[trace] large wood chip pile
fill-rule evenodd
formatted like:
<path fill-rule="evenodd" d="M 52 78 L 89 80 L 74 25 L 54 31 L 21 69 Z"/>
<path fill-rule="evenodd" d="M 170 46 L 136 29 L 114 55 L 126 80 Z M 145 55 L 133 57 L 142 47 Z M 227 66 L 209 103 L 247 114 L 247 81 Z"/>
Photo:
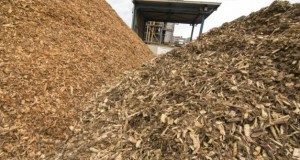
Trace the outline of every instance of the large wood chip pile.
<path fill-rule="evenodd" d="M 82 124 L 74 127 L 74 135 L 63 148 L 62 156 L 67 159 L 183 159 L 300 159 L 300 22 L 300 4 L 276 1 L 269 7 L 213 30 L 202 36 L 195 42 L 157 58 L 153 62 L 134 71 L 125 78 L 101 91 L 82 113 Z"/>
<path fill-rule="evenodd" d="M 124 23 L 104 0 L 74 0 L 70 1 L 60 0 L 0 0 L 0 7 L 0 159 L 39 159 L 54 154 L 55 148 L 64 144 L 69 138 L 72 133 L 72 128 L 78 119 L 78 112 L 82 110 L 81 105 L 87 98 L 89 93 L 99 89 L 103 84 L 127 70 L 133 69 L 152 58 L 152 53 L 134 33 Z"/>

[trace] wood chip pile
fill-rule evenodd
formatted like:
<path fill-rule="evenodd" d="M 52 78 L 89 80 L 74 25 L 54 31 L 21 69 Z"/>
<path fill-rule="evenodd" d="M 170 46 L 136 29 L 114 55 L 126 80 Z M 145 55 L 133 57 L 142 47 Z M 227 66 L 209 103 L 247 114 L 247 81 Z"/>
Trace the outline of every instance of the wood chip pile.
<path fill-rule="evenodd" d="M 152 53 L 143 43 L 125 24 L 104 0 L 75 0 L 71 1 L 57 0 L 53 1 L 21 0 L 0 0 L 0 7 L 0 159 L 38 159 L 54 154 L 55 146 L 61 146 L 70 136 L 72 127 L 77 120 L 78 112 L 82 109 L 80 104 L 85 101 L 88 94 L 100 88 L 103 84 L 127 70 L 131 70 L 152 58 Z"/>
<path fill-rule="evenodd" d="M 152 62 L 139 68 L 120 81 L 108 86 L 98 94 L 82 113 L 82 123 L 74 128 L 73 135 L 62 149 L 61 156 L 68 159 L 189 159 L 300 159 L 300 31 L 300 4 L 292 4 L 276 1 L 270 6 L 250 15 L 226 24 L 203 35 L 195 42 L 157 58 Z"/>

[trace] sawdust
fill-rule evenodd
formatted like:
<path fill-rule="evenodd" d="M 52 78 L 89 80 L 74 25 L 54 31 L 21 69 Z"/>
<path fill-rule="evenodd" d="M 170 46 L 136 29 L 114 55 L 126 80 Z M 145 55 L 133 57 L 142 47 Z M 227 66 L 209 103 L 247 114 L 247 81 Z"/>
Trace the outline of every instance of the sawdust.
<path fill-rule="evenodd" d="M 101 88 L 103 84 L 124 72 L 139 66 L 153 57 L 150 51 L 137 36 L 133 33 L 104 0 L 91 0 L 87 1 L 81 0 L 66 1 L 60 0 L 51 1 L 29 0 L 0 0 L 0 7 L 0 159 L 41 159 L 53 154 L 56 147 L 61 146 L 72 136 L 72 129 L 78 120 L 78 114 L 82 109 L 82 103 L 86 101 L 88 95 Z"/>
<path fill-rule="evenodd" d="M 122 79 L 106 87 L 87 105 L 82 113 L 81 124 L 75 126 L 74 135 L 63 148 L 65 149 L 63 154 L 66 159 L 299 159 L 300 137 L 300 26 L 300 4 L 292 4 L 276 1 L 270 6 L 248 16 L 223 25 L 198 38 L 198 41 L 157 58 L 152 62 L 139 68 Z"/>

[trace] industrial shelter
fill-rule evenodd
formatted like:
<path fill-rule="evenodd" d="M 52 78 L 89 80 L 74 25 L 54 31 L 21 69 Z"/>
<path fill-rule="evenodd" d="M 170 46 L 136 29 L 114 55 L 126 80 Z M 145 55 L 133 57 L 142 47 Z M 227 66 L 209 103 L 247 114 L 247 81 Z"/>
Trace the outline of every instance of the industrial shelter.
<path fill-rule="evenodd" d="M 147 41 L 147 37 L 149 37 L 149 31 L 147 25 L 150 21 L 168 23 L 166 22 L 188 24 L 193 25 L 191 33 L 191 39 L 194 32 L 195 25 L 202 24 L 199 33 L 200 35 L 203 31 L 203 28 L 205 20 L 208 17 L 221 5 L 221 3 L 213 2 L 194 1 L 176 0 L 133 0 L 134 6 L 133 15 L 132 28 L 139 36 L 141 38 L 145 41 Z M 164 33 L 160 29 L 160 37 Z M 161 38 L 160 42 L 162 42 L 163 38 Z"/>

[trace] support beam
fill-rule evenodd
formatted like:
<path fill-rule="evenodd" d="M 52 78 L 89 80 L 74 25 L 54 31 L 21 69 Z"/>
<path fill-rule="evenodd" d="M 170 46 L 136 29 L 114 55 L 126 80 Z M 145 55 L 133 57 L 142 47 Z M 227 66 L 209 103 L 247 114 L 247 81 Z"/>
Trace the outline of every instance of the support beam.
<path fill-rule="evenodd" d="M 195 24 L 192 24 L 192 30 L 190 40 L 190 42 L 192 42 L 194 31 Z"/>
<path fill-rule="evenodd" d="M 175 7 L 171 6 L 167 6 L 153 5 L 138 5 L 137 8 L 139 9 L 143 8 L 141 9 L 154 9 L 152 8 L 157 9 L 161 9 L 174 10 Z M 191 11 L 198 12 L 199 10 L 199 8 L 197 7 L 176 7 L 176 10 L 181 11 Z"/>
<path fill-rule="evenodd" d="M 202 16 L 202 17 L 200 30 L 199 37 L 203 32 L 204 25 L 205 19 L 205 15 Z"/>
<path fill-rule="evenodd" d="M 135 6 L 133 9 L 133 13 L 132 26 L 132 30 L 135 31 L 136 31 L 135 28 L 136 23 L 137 19 L 136 21 L 137 15 L 137 9 Z"/>
<path fill-rule="evenodd" d="M 143 38 L 144 36 L 146 43 L 148 40 L 149 27 L 147 25 L 147 21 L 145 19 L 144 24 L 145 29 L 146 27 L 146 33 L 144 33 L 144 35 Z"/>
<path fill-rule="evenodd" d="M 162 44 L 163 32 L 163 28 L 160 28 L 160 38 L 159 42 L 160 40 L 159 44 Z"/>

